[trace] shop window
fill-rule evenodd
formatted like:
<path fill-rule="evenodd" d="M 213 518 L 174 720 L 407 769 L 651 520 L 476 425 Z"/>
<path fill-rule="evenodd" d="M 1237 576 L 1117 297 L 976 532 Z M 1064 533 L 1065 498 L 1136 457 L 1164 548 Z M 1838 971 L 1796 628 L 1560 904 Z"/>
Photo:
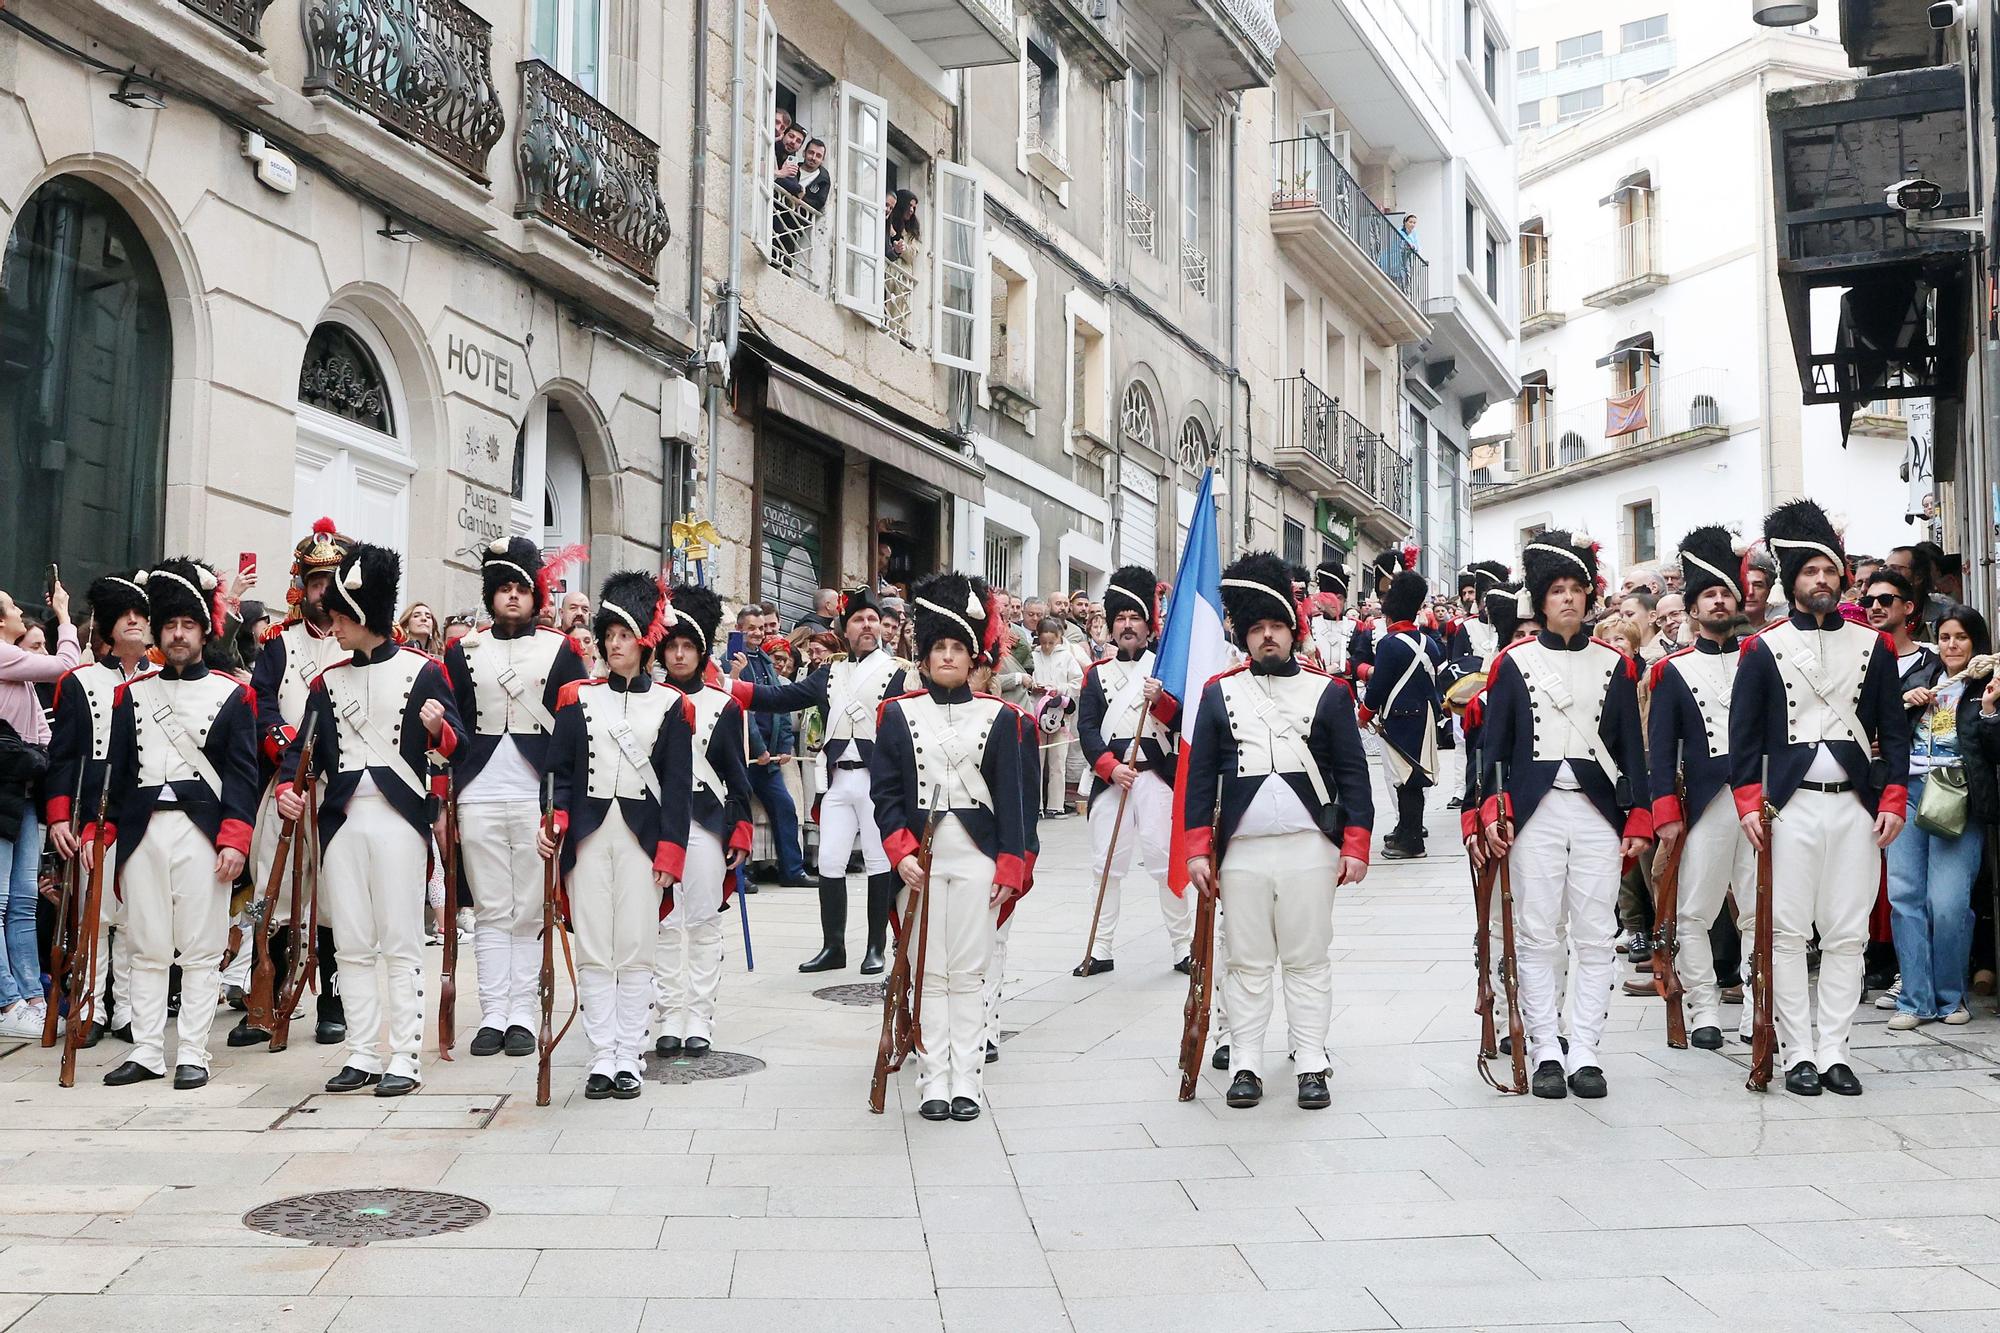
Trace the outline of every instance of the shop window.
<path fill-rule="evenodd" d="M 0 266 L 0 534 L 0 584 L 25 608 L 38 611 L 48 564 L 57 563 L 68 588 L 79 594 L 99 574 L 148 564 L 161 554 L 168 404 L 174 367 L 167 299 L 157 267 L 136 225 L 108 193 L 75 177 L 57 177 L 28 197 L 15 218 Z"/>

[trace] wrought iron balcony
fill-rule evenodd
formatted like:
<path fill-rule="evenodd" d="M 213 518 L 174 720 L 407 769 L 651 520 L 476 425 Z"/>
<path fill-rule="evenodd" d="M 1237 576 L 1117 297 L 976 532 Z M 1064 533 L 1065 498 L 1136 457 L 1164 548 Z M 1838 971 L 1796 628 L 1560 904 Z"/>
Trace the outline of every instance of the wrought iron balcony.
<path fill-rule="evenodd" d="M 1379 323 L 1398 341 L 1412 341 L 1430 332 L 1422 311 L 1429 292 L 1428 264 L 1400 227 L 1369 197 L 1320 135 L 1310 135 L 1273 144 L 1272 226 L 1281 241 L 1304 247 L 1304 255 L 1341 286 L 1357 276 L 1379 299 L 1372 304 Z"/>
<path fill-rule="evenodd" d="M 1183 240 L 1181 245 L 1180 266 L 1184 285 L 1197 296 L 1206 298 L 1210 295 L 1209 262 L 1207 254 L 1191 241 Z"/>
<path fill-rule="evenodd" d="M 1129 191 L 1125 194 L 1125 218 L 1128 238 L 1150 253 L 1154 252 L 1156 245 L 1156 214 L 1152 205 Z"/>
<path fill-rule="evenodd" d="M 598 250 L 649 282 L 653 282 L 655 261 L 671 230 L 658 186 L 658 145 L 540 59 L 520 62 L 522 110 L 517 160 L 522 183 L 517 216 L 536 215 L 562 228 L 581 243 Z"/>
<path fill-rule="evenodd" d="M 273 0 L 181 0 L 182 4 L 212 21 L 248 48 L 257 51 L 263 50 L 260 32 L 262 16 Z"/>
<path fill-rule="evenodd" d="M 1330 498 L 1362 517 L 1386 514 L 1406 522 L 1412 517 L 1413 465 L 1384 436 L 1366 427 L 1303 374 L 1279 381 L 1279 433 L 1274 454 L 1274 465 L 1297 486 Z"/>
<path fill-rule="evenodd" d="M 307 57 L 306 94 L 329 93 L 454 164 L 479 183 L 487 184 L 486 157 L 505 129 L 505 119 L 491 75 L 491 25 L 459 0 L 303 0 L 299 14 Z"/>

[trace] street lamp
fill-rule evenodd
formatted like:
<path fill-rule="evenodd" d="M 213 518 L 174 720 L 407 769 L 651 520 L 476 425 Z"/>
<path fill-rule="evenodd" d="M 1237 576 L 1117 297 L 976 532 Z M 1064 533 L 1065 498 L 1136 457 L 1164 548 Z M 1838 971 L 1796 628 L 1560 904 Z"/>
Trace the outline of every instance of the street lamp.
<path fill-rule="evenodd" d="M 1758 24 L 1771 27 L 1788 27 L 1811 21 L 1818 16 L 1818 0 L 1752 0 L 1753 18 Z"/>

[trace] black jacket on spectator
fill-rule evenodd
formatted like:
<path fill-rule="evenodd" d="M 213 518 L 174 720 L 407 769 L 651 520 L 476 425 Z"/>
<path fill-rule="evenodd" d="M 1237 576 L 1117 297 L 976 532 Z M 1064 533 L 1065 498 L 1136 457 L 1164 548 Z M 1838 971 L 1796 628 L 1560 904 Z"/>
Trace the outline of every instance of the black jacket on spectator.
<path fill-rule="evenodd" d="M 1970 821 L 1986 828 L 2000 823 L 2000 772 L 1996 772 L 1996 764 L 2000 764 L 2000 713 L 1988 718 L 1980 710 L 1985 681 L 1970 679 L 1956 709 L 1957 743 L 1966 780 Z M 1904 690 L 1933 687 L 1946 677 L 1942 660 L 1932 656 L 1902 681 Z M 1913 732 L 1912 753 L 1920 752 L 1922 744 L 1913 737 L 1925 708 L 1906 708 Z"/>

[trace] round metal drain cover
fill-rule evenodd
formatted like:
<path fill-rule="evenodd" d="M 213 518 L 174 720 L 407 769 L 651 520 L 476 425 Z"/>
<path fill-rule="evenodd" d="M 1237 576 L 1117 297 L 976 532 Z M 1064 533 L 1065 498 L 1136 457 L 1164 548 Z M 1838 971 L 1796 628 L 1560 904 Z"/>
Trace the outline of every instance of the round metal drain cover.
<path fill-rule="evenodd" d="M 464 1230 L 487 1219 L 490 1208 L 476 1199 L 450 1193 L 394 1188 L 330 1191 L 283 1198 L 250 1210 L 242 1219 L 249 1229 L 324 1246 L 357 1247 L 376 1241 L 413 1239 Z"/>
<path fill-rule="evenodd" d="M 708 1053 L 697 1057 L 682 1055 L 667 1057 L 651 1054 L 644 1055 L 645 1077 L 651 1081 L 669 1084 L 681 1084 L 729 1078 L 761 1071 L 767 1066 L 764 1061 L 751 1055 L 711 1049 Z"/>
<path fill-rule="evenodd" d="M 845 1005 L 880 1007 L 884 1002 L 886 991 L 885 983 L 878 982 L 840 984 L 821 988 L 812 992 L 814 997 Z"/>

